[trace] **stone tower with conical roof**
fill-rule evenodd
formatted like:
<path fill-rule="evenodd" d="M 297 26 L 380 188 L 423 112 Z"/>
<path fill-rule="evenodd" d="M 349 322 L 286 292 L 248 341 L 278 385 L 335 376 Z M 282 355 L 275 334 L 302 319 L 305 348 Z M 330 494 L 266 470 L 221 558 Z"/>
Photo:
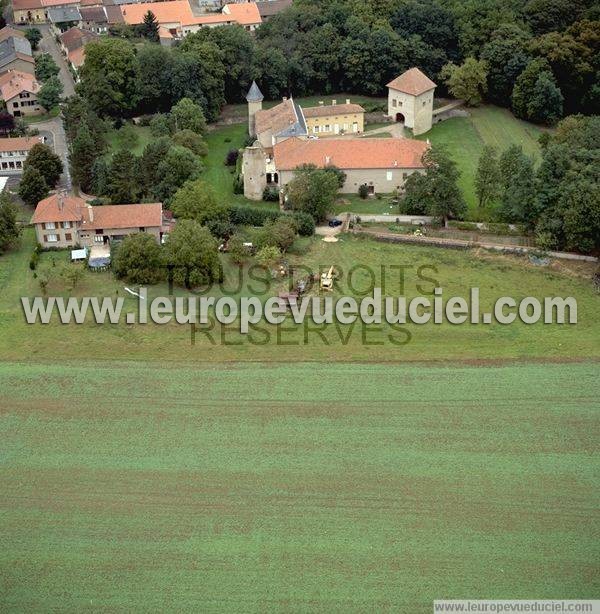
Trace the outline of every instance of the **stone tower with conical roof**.
<path fill-rule="evenodd" d="M 255 125 L 255 115 L 257 111 L 262 110 L 262 102 L 264 97 L 255 81 L 253 81 L 251 87 L 246 96 L 246 99 L 248 103 L 248 128 L 250 136 L 256 136 Z"/>

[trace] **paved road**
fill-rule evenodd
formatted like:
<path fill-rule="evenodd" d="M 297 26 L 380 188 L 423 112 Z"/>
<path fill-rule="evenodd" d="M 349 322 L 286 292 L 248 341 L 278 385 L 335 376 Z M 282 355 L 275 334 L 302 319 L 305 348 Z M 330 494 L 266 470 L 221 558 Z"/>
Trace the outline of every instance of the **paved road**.
<path fill-rule="evenodd" d="M 63 162 L 63 173 L 59 181 L 59 187 L 64 189 L 70 192 L 72 187 L 67 154 L 68 152 L 66 137 L 63 126 L 61 116 L 50 120 L 36 123 L 31 126 L 40 130 L 40 135 L 48 137 L 47 144 L 53 146 L 55 153 L 60 156 Z"/>
<path fill-rule="evenodd" d="M 63 85 L 64 89 L 63 96 L 68 97 L 74 95 L 74 81 L 67 64 L 66 60 L 61 51 L 48 25 L 41 25 L 36 25 L 42 33 L 43 37 L 39 44 L 39 51 L 51 54 L 60 69 L 59 77 Z"/>

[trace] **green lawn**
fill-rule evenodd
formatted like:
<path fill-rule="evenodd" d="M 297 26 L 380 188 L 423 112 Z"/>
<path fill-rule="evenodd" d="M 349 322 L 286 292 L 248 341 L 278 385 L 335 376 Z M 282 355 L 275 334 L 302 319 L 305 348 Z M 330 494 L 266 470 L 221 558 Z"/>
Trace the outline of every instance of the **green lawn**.
<path fill-rule="evenodd" d="M 376 612 L 430 613 L 435 598 L 571 599 L 596 598 L 600 589 L 598 530 L 599 482 L 598 364 L 572 364 L 500 366 L 348 365 L 198 365 L 135 363 L 72 361 L 59 352 L 46 364 L 0 362 L 0 436 L 2 440 L 2 547 L 0 551 L 1 605 L 5 612 L 61 611 L 312 612 Z"/>
<path fill-rule="evenodd" d="M 382 195 L 381 198 L 374 197 L 370 197 L 363 199 L 356 194 L 343 194 L 338 197 L 335 204 L 334 213 L 337 214 L 345 212 L 351 212 L 355 214 L 393 214 L 397 212 L 397 207 L 391 204 L 391 195 Z"/>
<path fill-rule="evenodd" d="M 437 360 L 600 358 L 600 297 L 594 292 L 590 279 L 594 266 L 562 265 L 563 270 L 535 267 L 523 259 L 404 245 L 392 245 L 345 235 L 338 243 L 328 244 L 318 238 L 301 240 L 287 258 L 292 265 L 308 267 L 314 274 L 335 264 L 341 278 L 337 285 L 337 295 L 361 295 L 369 286 L 371 277 L 363 270 L 355 270 L 350 284 L 347 279 L 350 270 L 358 265 L 371 266 L 378 286 L 385 280 L 385 295 L 396 296 L 405 292 L 408 297 L 432 291 L 433 283 L 421 280 L 417 270 L 424 265 L 422 275 L 434 279 L 444 290 L 444 296 L 469 297 L 469 287 L 480 287 L 482 309 L 490 309 L 492 301 L 502 296 L 522 297 L 571 296 L 577 298 L 579 323 L 571 326 L 526 325 L 519 323 L 512 325 L 405 325 L 397 332 L 389 326 L 326 326 L 321 335 L 308 327 L 287 323 L 282 327 L 263 324 L 259 335 L 241 335 L 236 324 L 216 329 L 212 336 L 200 332 L 192 346 L 189 326 L 173 323 L 166 325 L 97 325 L 90 321 L 83 325 L 62 325 L 55 321 L 48 325 L 26 325 L 19 297 L 40 295 L 39 284 L 27 266 L 34 243 L 32 232 L 27 231 L 21 250 L 0 257 L 0 358 L 15 360 L 50 360 L 58 355 L 83 360 L 93 355 L 97 360 L 168 360 L 196 362 L 210 360 L 234 361 L 247 360 L 280 361 L 316 360 L 325 361 L 408 361 Z M 238 288 L 238 269 L 224 256 L 226 280 L 224 288 L 215 288 L 209 293 L 217 297 L 230 290 L 235 296 L 259 296 L 266 299 L 286 289 L 286 280 L 270 283 L 249 279 L 247 270 Z M 110 273 L 88 273 L 74 292 L 75 296 L 125 296 L 125 311 L 135 311 L 138 301 L 124 292 L 125 283 L 114 280 Z M 48 290 L 50 295 L 68 296 L 69 292 L 58 275 L 59 267 L 69 256 L 64 252 L 43 255 L 52 277 Z M 169 294 L 165 283 L 149 289 L 150 298 Z M 403 282 L 398 266 L 406 267 Z M 262 279 L 265 272 L 259 271 L 253 274 Z M 58 267 L 50 266 L 54 258 Z"/>
<path fill-rule="evenodd" d="M 466 118 L 453 118 L 437 124 L 427 133 L 416 138 L 422 140 L 429 139 L 433 144 L 445 146 L 456 163 L 462 174 L 459 183 L 469 207 L 467 219 L 478 220 L 489 217 L 489 212 L 478 211 L 474 185 L 474 179 L 480 155 L 484 145 L 491 145 L 497 148 L 499 153 L 513 144 L 521 145 L 526 153 L 538 159 L 540 155 L 538 139 L 542 131 L 537 126 L 517 119 L 506 109 L 486 105 L 475 109 L 469 109 L 470 116 Z"/>
<path fill-rule="evenodd" d="M 154 138 L 151 133 L 149 126 L 139 126 L 131 124 L 127 124 L 125 130 L 121 129 L 120 130 L 112 129 L 105 134 L 110 154 L 122 148 L 125 148 L 135 155 L 141 155 L 146 145 Z M 129 133 L 135 134 L 133 142 L 128 137 Z"/>

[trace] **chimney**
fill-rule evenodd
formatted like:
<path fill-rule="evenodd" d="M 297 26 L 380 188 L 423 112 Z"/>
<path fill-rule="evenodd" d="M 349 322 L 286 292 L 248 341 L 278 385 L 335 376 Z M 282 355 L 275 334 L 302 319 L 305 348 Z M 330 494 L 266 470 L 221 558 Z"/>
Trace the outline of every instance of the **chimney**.
<path fill-rule="evenodd" d="M 329 165 L 330 164 L 331 160 L 330 156 L 325 156 L 325 165 Z"/>
<path fill-rule="evenodd" d="M 337 105 L 337 100 L 335 99 L 332 100 L 332 104 L 333 106 Z"/>
<path fill-rule="evenodd" d="M 397 160 L 394 160 L 393 165 L 395 167 L 399 166 L 398 165 L 398 164 Z"/>
<path fill-rule="evenodd" d="M 348 106 L 351 102 L 350 99 L 346 99 L 346 103 Z"/>
<path fill-rule="evenodd" d="M 88 204 L 88 209 L 89 221 L 92 222 L 94 221 L 93 208 L 93 206 L 89 205 Z"/>
<path fill-rule="evenodd" d="M 57 198 L 58 210 L 62 212 L 64 208 L 64 196 L 62 192 L 60 192 L 57 194 Z"/>

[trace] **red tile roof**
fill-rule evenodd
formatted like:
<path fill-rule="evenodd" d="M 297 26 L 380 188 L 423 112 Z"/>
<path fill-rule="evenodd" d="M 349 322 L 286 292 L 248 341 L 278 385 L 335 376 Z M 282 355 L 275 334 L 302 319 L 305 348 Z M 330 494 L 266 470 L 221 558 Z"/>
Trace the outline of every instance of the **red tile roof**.
<path fill-rule="evenodd" d="M 416 96 L 435 88 L 436 84 L 431 80 L 421 71 L 415 67 L 404 72 L 404 73 L 387 84 L 389 88 Z"/>
<path fill-rule="evenodd" d="M 365 169 L 424 168 L 421 159 L 423 154 L 429 146 L 426 142 L 409 139 L 389 138 L 384 139 L 372 138 L 342 139 L 312 139 L 304 140 L 297 138 L 290 138 L 274 146 L 274 160 L 276 168 L 280 171 L 285 170 L 293 170 L 303 164 L 313 164 L 319 167 L 334 165 L 341 169 Z"/>
<path fill-rule="evenodd" d="M 69 195 L 53 194 L 38 203 L 31 222 L 36 223 L 71 221 L 78 221 L 82 223 L 80 230 L 108 229 L 149 227 L 160 227 L 162 223 L 162 203 L 94 206 L 90 206 L 81 198 Z"/>
<path fill-rule="evenodd" d="M 152 2 L 128 4 L 120 6 L 121 13 L 125 22 L 130 25 L 134 25 L 142 23 L 147 12 L 150 11 L 154 14 L 159 24 L 174 23 L 185 24 L 193 22 L 194 16 L 191 10 L 189 0 L 171 0 L 163 2 Z"/>
<path fill-rule="evenodd" d="M 58 222 L 67 221 L 81 221 L 83 216 L 82 211 L 86 206 L 85 201 L 78 197 L 68 195 L 62 196 L 58 194 L 54 194 L 40 201 L 37 206 L 32 219 L 32 223 Z"/>
<path fill-rule="evenodd" d="M 17 137 L 13 138 L 0 138 L 0 152 L 21 151 L 29 151 L 33 146 L 42 142 L 41 137 Z"/>
<path fill-rule="evenodd" d="M 314 107 L 303 108 L 305 118 L 320 117 L 325 117 L 333 115 L 364 113 L 365 109 L 361 105 L 349 103 L 350 104 L 322 105 Z"/>
<path fill-rule="evenodd" d="M 241 25 L 253 25 L 260 24 L 262 21 L 256 2 L 246 2 L 248 3 L 234 4 L 226 4 L 222 11 L 224 15 L 230 15 L 235 21 Z"/>
<path fill-rule="evenodd" d="M 4 101 L 8 101 L 24 91 L 34 94 L 38 93 L 41 87 L 33 75 L 19 71 L 14 70 L 10 70 L 0 76 L 0 93 Z"/>
<path fill-rule="evenodd" d="M 4 26 L 0 31 L 0 41 L 6 40 L 8 38 L 12 37 L 16 37 L 25 38 L 24 33 L 20 30 L 18 30 L 9 26 Z"/>

